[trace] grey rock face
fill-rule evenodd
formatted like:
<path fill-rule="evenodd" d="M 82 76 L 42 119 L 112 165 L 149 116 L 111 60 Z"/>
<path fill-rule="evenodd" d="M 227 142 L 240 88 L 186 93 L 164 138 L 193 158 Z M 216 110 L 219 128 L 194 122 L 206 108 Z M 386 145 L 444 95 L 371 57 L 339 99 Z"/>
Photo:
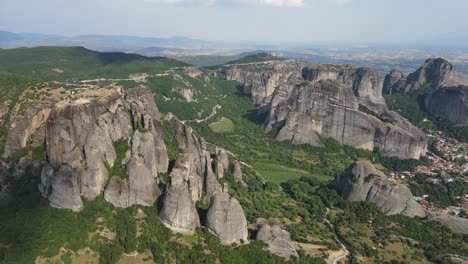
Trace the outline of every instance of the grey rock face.
<path fill-rule="evenodd" d="M 300 258 L 296 250 L 293 246 L 290 241 L 290 234 L 286 230 L 282 230 L 278 225 L 271 226 L 267 224 L 262 224 L 257 233 L 256 240 L 260 240 L 265 242 L 268 244 L 268 248 L 271 253 L 285 258 L 288 260 L 292 257 Z"/>
<path fill-rule="evenodd" d="M 292 144 L 309 144 L 317 146 L 324 146 L 318 135 L 334 138 L 341 143 L 360 148 L 372 150 L 377 145 L 385 155 L 394 156 L 402 158 L 418 158 L 425 153 L 427 143 L 423 133 L 414 127 L 408 122 L 404 123 L 395 119 L 395 123 L 403 123 L 399 125 L 384 122 L 375 117 L 360 111 L 358 107 L 359 103 L 352 90 L 332 81 L 320 81 L 316 83 L 304 83 L 296 85 L 289 94 L 287 100 L 280 101 L 275 108 L 271 110 L 264 130 L 268 132 L 273 128 L 280 128 L 276 140 L 292 140 Z M 399 117 L 396 113 L 386 112 L 389 116 L 394 115 Z"/>
<path fill-rule="evenodd" d="M 157 177 L 159 172 L 167 168 L 167 155 L 163 141 L 157 127 L 159 121 L 153 115 L 159 118 L 159 113 L 147 90 L 143 88 L 129 91 L 126 102 L 117 92 L 110 92 L 104 96 L 80 101 L 76 103 L 53 109 L 47 119 L 45 137 L 49 164 L 43 170 L 40 188 L 42 192 L 55 206 L 77 210 L 82 208 L 81 195 L 90 200 L 95 199 L 105 189 L 105 199 L 118 207 L 125 207 L 137 204 L 148 206 L 152 205 L 160 194 Z M 117 154 L 113 146 L 113 141 L 123 139 L 128 141 L 130 145 L 127 158 L 122 163 L 115 166 L 126 166 L 129 178 L 124 180 L 112 177 L 107 186 L 108 175 L 107 166 L 113 167 Z M 142 127 L 133 132 L 132 121 L 136 118 L 141 118 Z M 133 137 L 129 139 L 132 132 Z"/>
<path fill-rule="evenodd" d="M 17 115 L 11 125 L 8 134 L 4 150 L 3 157 L 8 157 L 16 151 L 26 147 L 27 142 L 28 138 L 34 134 L 39 128 L 45 124 L 48 118 L 51 111 L 50 105 L 30 105 L 27 109 L 24 115 L 21 116 Z M 2 105 L 2 111 L 5 110 Z"/>
<path fill-rule="evenodd" d="M 12 101 L 8 100 L 6 101 L 1 104 L 0 105 L 0 120 L 3 119 L 3 118 L 8 112 L 10 110 L 11 102 Z"/>
<path fill-rule="evenodd" d="M 468 86 L 458 86 L 456 87 L 443 87 L 438 89 L 433 92 L 426 98 L 425 103 L 425 107 L 428 112 L 433 116 L 439 119 L 447 120 L 457 124 L 468 125 Z"/>
<path fill-rule="evenodd" d="M 130 206 L 129 203 L 129 188 L 128 184 L 127 179 L 121 179 L 121 178 L 117 176 L 113 176 L 109 181 L 109 182 L 104 193 L 104 199 L 109 202 L 113 204 L 115 207 L 126 208 Z"/>
<path fill-rule="evenodd" d="M 458 69 L 448 61 L 441 58 L 428 58 L 421 67 L 414 72 L 409 74 L 406 79 L 398 70 L 393 70 L 387 75 L 386 80 L 383 90 L 384 93 L 407 92 L 415 90 L 427 83 L 433 90 L 435 90 L 441 87 L 449 86 L 468 85 L 468 77 L 460 73 Z"/>
<path fill-rule="evenodd" d="M 156 164 L 157 172 L 167 172 L 169 163 L 166 147 L 163 140 L 164 132 L 161 121 L 161 115 L 154 101 L 152 92 L 147 87 L 137 87 L 127 91 L 125 98 L 126 101 L 132 111 L 133 118 L 140 118 L 142 121 L 143 128 L 150 130 L 154 137 L 154 145 L 156 156 Z"/>
<path fill-rule="evenodd" d="M 176 232 L 185 233 L 193 232 L 196 228 L 200 226 L 200 222 L 198 214 L 195 207 L 195 202 L 191 188 L 193 183 L 190 174 L 193 170 L 191 168 L 193 165 L 191 157 L 193 153 L 186 152 L 179 155 L 173 170 L 170 175 L 170 186 L 165 195 L 163 203 L 163 207 L 160 213 L 160 217 L 162 221 L 167 227 Z"/>
<path fill-rule="evenodd" d="M 234 161 L 232 165 L 233 169 L 233 177 L 235 181 L 243 185 L 244 187 L 247 186 L 245 182 L 243 180 L 241 166 L 237 161 Z"/>
<path fill-rule="evenodd" d="M 81 199 L 79 179 L 81 171 L 78 170 L 66 165 L 58 167 L 53 167 L 49 165 L 46 165 L 41 172 L 41 184 L 39 185 L 39 189 L 43 195 L 49 199 L 51 206 L 70 209 L 76 212 L 83 209 L 83 204 Z"/>
<path fill-rule="evenodd" d="M 206 154 L 206 164 L 205 185 L 205 189 L 206 197 L 209 205 L 209 203 L 213 194 L 217 192 L 222 192 L 222 188 L 217 179 L 217 178 L 212 169 L 212 161 L 210 156 L 208 152 Z"/>
<path fill-rule="evenodd" d="M 331 183 L 341 194 L 344 199 L 351 201 L 365 201 L 371 203 L 375 203 L 386 215 L 403 214 L 412 217 L 417 216 L 423 218 L 427 216 L 425 211 L 413 198 L 411 191 L 405 185 L 399 184 L 394 181 L 388 179 L 385 174 L 379 171 L 371 164 L 367 162 L 355 162 L 342 174 Z"/>
<path fill-rule="evenodd" d="M 244 94 L 250 94 L 254 104 L 260 106 L 268 104 L 271 96 L 278 86 L 291 80 L 300 79 L 302 67 L 306 64 L 299 61 L 274 61 L 259 64 L 260 70 L 253 70 L 241 65 L 233 65 L 227 66 L 223 69 L 223 73 L 228 80 L 234 80 L 244 84 Z"/>
<path fill-rule="evenodd" d="M 445 225 L 455 233 L 464 235 L 468 234 L 468 219 L 449 215 L 444 215 L 442 216 L 437 216 L 431 219 L 432 220 L 437 221 Z"/>
<path fill-rule="evenodd" d="M 384 155 L 416 159 L 425 154 L 427 145 L 424 133 L 413 126 L 405 119 L 394 112 L 389 111 L 382 94 L 383 79 L 377 72 L 368 68 L 360 68 L 350 65 L 320 65 L 294 61 L 241 64 L 226 66 L 221 70 L 228 80 L 235 80 L 244 83 L 244 93 L 250 94 L 255 104 L 259 106 L 259 112 L 267 112 L 268 116 L 265 122 L 265 133 L 275 128 L 279 129 L 276 140 L 292 140 L 293 144 L 310 144 L 316 146 L 323 146 L 319 136 L 332 137 L 341 143 L 370 150 L 377 146 L 381 149 Z M 381 117 L 377 118 L 359 110 L 359 105 L 363 105 Z"/>
<path fill-rule="evenodd" d="M 215 166 L 216 170 L 216 173 L 219 178 L 223 178 L 224 177 L 224 173 L 229 167 L 229 158 L 227 153 L 224 149 L 216 147 L 216 162 Z"/>
<path fill-rule="evenodd" d="M 423 66 L 414 72 L 408 75 L 407 79 L 407 83 L 405 91 L 409 91 L 414 90 L 418 88 L 425 83 L 429 84 L 432 89 L 437 89 L 444 86 L 454 86 L 463 84 L 468 85 L 468 78 L 460 73 L 458 69 L 453 65 L 447 61 L 441 58 L 429 58 L 424 62 Z"/>
<path fill-rule="evenodd" d="M 211 201 L 207 214 L 206 224 L 209 229 L 219 237 L 223 245 L 229 245 L 235 242 L 239 242 L 242 238 L 246 242 L 248 233 L 247 228 L 247 221 L 243 210 L 239 202 L 235 198 L 231 198 L 227 192 L 218 192 L 213 195 Z"/>
<path fill-rule="evenodd" d="M 368 108 L 373 109 L 378 107 L 384 109 L 385 102 L 382 96 L 382 89 L 383 81 L 381 76 L 375 71 L 369 68 L 358 68 L 351 65 L 335 65 L 322 64 L 318 65 L 312 65 L 305 67 L 302 71 L 302 76 L 304 80 L 315 82 L 318 82 L 322 80 L 331 80 L 336 81 L 351 89 L 360 104 L 366 105 Z"/>
<path fill-rule="evenodd" d="M 395 92 L 398 92 L 405 89 L 406 83 L 406 78 L 404 74 L 400 71 L 395 69 L 392 69 L 389 74 L 386 75 L 383 85 L 383 93 L 386 94 L 391 94 Z"/>
<path fill-rule="evenodd" d="M 190 191 L 194 201 L 198 201 L 201 197 L 204 186 L 204 177 L 206 173 L 207 164 L 206 163 L 206 145 L 202 139 L 198 139 L 194 133 L 192 128 L 183 124 L 182 122 L 172 115 L 168 115 L 164 118 L 169 121 L 179 144 L 179 151 L 185 154 L 187 159 L 189 159 L 187 167 L 189 171 L 185 173 L 190 176 Z M 189 152 L 191 156 L 187 156 Z"/>

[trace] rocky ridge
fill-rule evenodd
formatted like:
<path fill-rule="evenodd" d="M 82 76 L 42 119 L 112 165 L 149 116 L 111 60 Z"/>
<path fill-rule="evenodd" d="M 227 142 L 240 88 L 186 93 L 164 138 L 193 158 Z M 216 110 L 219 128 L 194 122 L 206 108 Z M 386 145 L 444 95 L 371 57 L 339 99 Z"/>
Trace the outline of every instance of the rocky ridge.
<path fill-rule="evenodd" d="M 463 75 L 455 66 L 446 60 L 441 58 L 428 58 L 420 68 L 406 76 L 403 73 L 396 69 L 392 70 L 386 77 L 383 87 L 383 93 L 388 94 L 399 92 L 406 92 L 413 91 L 425 84 L 428 84 L 432 90 L 436 90 L 442 87 L 446 87 L 462 85 L 468 85 L 468 76 Z"/>
<path fill-rule="evenodd" d="M 123 166 L 127 171 L 128 179 L 120 179 L 112 178 L 106 188 L 105 199 L 117 206 L 127 207 L 135 204 L 152 205 L 160 193 L 158 185 L 158 172 L 167 171 L 168 159 L 160 128 L 159 112 L 152 100 L 152 94 L 148 89 L 141 87 L 130 90 L 124 98 L 119 93 L 110 91 L 104 96 L 96 98 L 82 98 L 76 103 L 53 109 L 47 119 L 45 140 L 46 144 L 48 163 L 42 170 L 40 190 L 50 201 L 52 205 L 77 211 L 83 207 L 81 195 L 92 201 L 102 193 L 108 180 L 108 167 Z M 120 164 L 115 164 L 116 154 L 113 143 L 120 139 L 126 141 L 129 146 L 129 150 L 126 154 L 127 158 Z"/>
<path fill-rule="evenodd" d="M 429 114 L 438 119 L 447 120 L 456 124 L 464 125 L 468 124 L 468 101 L 467 97 L 468 91 L 468 76 L 464 75 L 451 63 L 441 58 L 434 58 L 426 60 L 422 66 L 414 72 L 406 76 L 398 70 L 393 70 L 386 76 L 383 88 L 383 93 L 388 94 L 403 92 L 408 92 L 415 91 L 427 83 L 431 90 L 424 100 L 424 108 Z"/>
<path fill-rule="evenodd" d="M 382 95 L 383 80 L 378 73 L 368 68 L 359 68 L 349 65 L 326 65 L 308 64 L 297 61 L 274 61 L 260 63 L 254 67 L 255 64 L 243 65 L 225 65 L 220 71 L 230 80 L 236 80 L 244 84 L 244 92 L 251 95 L 254 104 L 259 105 L 259 111 L 268 113 L 265 123 L 265 132 L 269 132 L 273 129 L 278 129 L 277 140 L 291 140 L 293 144 L 310 144 L 316 146 L 323 146 L 320 137 L 331 137 L 343 144 L 371 150 L 375 147 L 379 147 L 384 155 L 393 156 L 400 158 L 418 158 L 425 155 L 427 144 L 424 133 L 415 127 L 408 121 L 396 113 L 389 110 Z M 367 112 L 361 108 L 367 108 Z"/>

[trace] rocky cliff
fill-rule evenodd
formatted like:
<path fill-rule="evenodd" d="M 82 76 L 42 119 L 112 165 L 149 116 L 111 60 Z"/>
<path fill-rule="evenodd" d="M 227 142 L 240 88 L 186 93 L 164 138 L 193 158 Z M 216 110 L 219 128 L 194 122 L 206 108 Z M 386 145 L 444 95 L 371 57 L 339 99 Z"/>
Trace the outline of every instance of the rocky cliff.
<path fill-rule="evenodd" d="M 457 124 L 468 124 L 467 110 L 468 108 L 467 90 L 468 84 L 468 76 L 464 75 L 453 65 L 447 61 L 441 58 L 430 58 L 425 61 L 422 67 L 405 77 L 399 70 L 393 70 L 386 76 L 383 88 L 383 93 L 390 94 L 400 92 L 408 92 L 413 91 L 427 84 L 431 88 L 431 92 L 425 97 L 425 108 L 427 112 L 437 119 L 447 120 Z"/>
<path fill-rule="evenodd" d="M 359 103 L 364 105 L 373 110 L 379 112 L 386 108 L 385 106 L 385 102 L 382 96 L 382 89 L 383 79 L 377 72 L 369 68 L 360 68 L 350 65 L 339 65 L 320 64 L 316 65 L 310 65 L 302 69 L 302 78 L 307 81 L 310 81 L 315 83 L 324 80 L 332 80 L 342 84 L 345 87 L 350 89 L 358 100 Z"/>
<path fill-rule="evenodd" d="M 415 90 L 427 83 L 433 90 L 435 90 L 441 87 L 463 85 L 468 85 L 468 76 L 463 75 L 455 66 L 446 60 L 441 58 L 428 58 L 420 68 L 406 77 L 398 70 L 392 70 L 386 77 L 382 92 L 389 94 L 397 92 L 406 92 Z"/>
<path fill-rule="evenodd" d="M 436 118 L 450 121 L 454 123 L 464 125 L 468 125 L 468 86 L 456 86 L 454 87 L 443 87 L 433 91 L 430 95 L 425 98 L 425 108 L 430 114 Z"/>
<path fill-rule="evenodd" d="M 303 67 L 305 63 L 298 61 L 273 61 L 271 62 L 253 63 L 229 65 L 225 66 L 222 71 L 227 80 L 234 80 L 243 84 L 244 93 L 250 95 L 254 104 L 260 106 L 264 106 L 268 104 L 270 98 L 277 88 L 277 87 L 290 81 L 295 80 L 301 77 Z"/>
<path fill-rule="evenodd" d="M 63 105 L 52 109 L 46 123 L 46 134 L 45 138 L 47 151 L 48 163 L 42 170 L 40 190 L 50 201 L 52 205 L 77 211 L 83 207 L 81 195 L 92 201 L 102 193 L 109 178 L 108 171 L 112 166 L 124 166 L 127 172 L 128 179 L 120 179 L 112 178 L 106 189 L 105 199 L 122 208 L 133 204 L 152 205 L 160 193 L 157 176 L 159 171 L 167 171 L 168 159 L 160 128 L 159 113 L 153 101 L 151 92 L 145 88 L 139 87 L 129 91 L 125 98 L 116 92 L 107 91 L 99 97 L 80 98 L 75 102 Z M 124 140 L 129 146 L 127 157 L 121 164 L 114 164 L 117 154 L 113 143 L 119 139 Z"/>
<path fill-rule="evenodd" d="M 287 98 L 277 101 L 277 105 L 270 110 L 265 129 L 268 133 L 273 128 L 279 129 L 276 140 L 291 140 L 293 144 L 310 144 L 316 146 L 323 146 L 320 136 L 331 137 L 337 140 L 341 143 L 360 148 L 371 150 L 375 147 L 379 147 L 383 154 L 403 158 L 418 158 L 425 153 L 427 143 L 423 133 L 393 112 L 385 112 L 386 116 L 394 122 L 386 122 L 372 115 L 359 111 L 359 101 L 352 90 L 335 81 L 324 80 L 316 82 L 305 82 L 296 85 L 289 93 Z"/>
<path fill-rule="evenodd" d="M 176 163 L 170 175 L 170 185 L 166 192 L 163 203 L 162 209 L 160 213 L 160 218 L 165 225 L 174 231 L 182 233 L 189 233 L 194 231 L 200 224 L 199 216 L 196 209 L 195 204 L 197 197 L 193 197 L 193 185 L 198 185 L 198 180 L 193 182 L 194 177 L 191 175 L 193 172 L 193 153 L 186 151 L 178 155 Z"/>
<path fill-rule="evenodd" d="M 349 65 L 330 65 L 310 64 L 294 61 L 275 61 L 271 62 L 245 65 L 230 65 L 221 69 L 227 79 L 236 80 L 244 84 L 244 92 L 251 95 L 255 104 L 260 106 L 259 111 L 269 113 L 265 122 L 265 131 L 269 132 L 273 129 L 279 129 L 276 140 L 291 140 L 293 144 L 310 144 L 316 146 L 323 146 L 320 137 L 331 137 L 343 144 L 371 150 L 375 147 L 379 147 L 384 155 L 417 159 L 425 154 L 427 144 L 424 133 L 396 113 L 389 110 L 382 95 L 383 80 L 378 73 L 368 68 L 360 68 Z M 367 113 L 362 108 L 368 109 Z"/>
<path fill-rule="evenodd" d="M 371 203 L 375 203 L 386 215 L 403 214 L 412 217 L 416 216 L 423 218 L 427 216 L 425 210 L 415 201 L 409 188 L 405 186 L 387 178 L 385 174 L 375 168 L 371 163 L 364 162 L 356 162 L 350 166 L 347 170 L 333 181 L 331 185 L 337 189 L 344 199 L 351 201 L 365 201 Z"/>

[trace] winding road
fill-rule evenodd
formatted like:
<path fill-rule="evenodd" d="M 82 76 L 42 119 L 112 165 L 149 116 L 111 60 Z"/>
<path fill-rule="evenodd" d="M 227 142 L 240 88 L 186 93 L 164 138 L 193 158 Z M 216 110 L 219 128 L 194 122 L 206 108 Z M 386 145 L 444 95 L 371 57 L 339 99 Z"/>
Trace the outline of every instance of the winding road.
<path fill-rule="evenodd" d="M 328 220 L 329 212 L 330 210 L 327 208 L 326 216 L 325 216 L 324 220 L 332 229 L 334 236 L 335 241 L 337 241 L 341 246 L 344 252 L 341 256 L 335 257 L 331 257 L 328 259 L 327 260 L 327 264 L 336 264 L 340 261 L 346 258 L 350 255 L 350 253 L 346 246 L 342 243 L 338 236 L 332 223 Z"/>

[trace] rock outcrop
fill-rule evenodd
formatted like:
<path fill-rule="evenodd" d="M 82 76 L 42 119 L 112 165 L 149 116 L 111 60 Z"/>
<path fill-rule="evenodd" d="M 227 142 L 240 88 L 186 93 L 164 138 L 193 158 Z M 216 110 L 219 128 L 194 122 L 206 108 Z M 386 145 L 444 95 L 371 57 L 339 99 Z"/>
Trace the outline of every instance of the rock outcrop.
<path fill-rule="evenodd" d="M 224 149 L 216 147 L 216 156 L 215 171 L 217 175 L 219 178 L 223 178 L 224 177 L 224 173 L 229 167 L 229 158 L 227 153 Z"/>
<path fill-rule="evenodd" d="M 446 226 L 453 232 L 458 234 L 467 235 L 468 233 L 468 219 L 449 215 L 445 215 L 441 216 L 436 216 L 431 219 L 432 220 L 437 221 Z"/>
<path fill-rule="evenodd" d="M 48 118 L 51 111 L 50 105 L 46 104 L 39 104 L 37 105 L 31 105 L 27 108 L 26 112 L 22 115 L 16 115 L 13 122 L 11 124 L 8 133 L 7 139 L 5 145 L 3 156 L 8 157 L 16 151 L 26 147 L 28 138 L 34 134 L 38 129 L 44 125 Z"/>
<path fill-rule="evenodd" d="M 425 109 L 433 116 L 438 119 L 447 120 L 454 123 L 462 125 L 468 125 L 468 86 L 457 86 L 455 87 L 443 87 L 436 90 L 426 97 L 425 102 Z"/>
<path fill-rule="evenodd" d="M 254 104 L 260 106 L 264 106 L 268 104 L 273 93 L 277 88 L 277 87 L 290 81 L 300 78 L 302 69 L 305 63 L 300 61 L 275 61 L 271 62 L 267 62 L 255 64 L 249 64 L 229 65 L 222 69 L 222 71 L 227 80 L 234 80 L 243 84 L 244 93 L 250 95 Z"/>
<path fill-rule="evenodd" d="M 271 253 L 287 259 L 288 261 L 292 257 L 299 258 L 297 251 L 291 243 L 290 235 L 288 231 L 281 229 L 278 225 L 271 226 L 266 223 L 265 224 L 266 220 L 262 219 L 264 221 L 260 221 L 259 222 L 257 218 L 257 224 L 258 222 L 260 227 L 256 236 L 256 240 L 263 241 L 268 244 L 268 248 Z"/>
<path fill-rule="evenodd" d="M 231 198 L 227 192 L 219 192 L 212 195 L 210 206 L 207 213 L 206 226 L 215 234 L 219 237 L 223 245 L 229 245 L 233 243 L 237 243 L 242 241 L 247 241 L 247 237 L 248 233 L 247 228 L 247 221 L 243 210 L 239 202 L 235 198 Z"/>
<path fill-rule="evenodd" d="M 359 103 L 364 105 L 373 110 L 380 111 L 381 109 L 385 109 L 385 102 L 382 96 L 382 89 L 383 79 L 377 72 L 369 68 L 360 68 L 350 65 L 339 65 L 320 64 L 316 65 L 312 65 L 305 67 L 302 71 L 302 78 L 307 81 L 310 81 L 315 83 L 324 80 L 330 80 L 335 81 L 350 89 L 358 100 Z"/>
<path fill-rule="evenodd" d="M 353 164 L 342 174 L 335 179 L 331 184 L 335 188 L 336 188 L 343 198 L 350 201 L 364 201 L 376 204 L 386 215 L 403 214 L 412 217 L 419 217 L 423 218 L 428 216 L 422 206 L 415 201 L 411 192 L 408 187 L 387 178 L 385 174 L 378 170 L 371 164 L 365 161 L 361 161 Z"/>
<path fill-rule="evenodd" d="M 236 161 L 234 161 L 232 165 L 232 171 L 234 180 L 238 183 L 239 183 L 245 187 L 247 186 L 245 182 L 243 180 L 241 165 Z"/>
<path fill-rule="evenodd" d="M 359 110 L 359 101 L 352 90 L 337 82 L 327 80 L 323 81 L 297 84 L 290 92 L 287 99 L 277 102 L 276 107 L 271 109 L 265 127 L 266 133 L 275 128 L 279 128 L 276 140 L 292 140 L 292 144 L 308 144 L 316 146 L 323 146 L 319 136 L 330 137 L 336 139 L 341 143 L 360 148 L 371 150 L 375 147 L 379 147 L 383 154 L 403 158 L 418 158 L 425 153 L 427 144 L 423 133 L 395 113 L 387 111 L 386 115 L 394 120 L 394 123 L 389 123 Z"/>
<path fill-rule="evenodd" d="M 212 195 L 213 195 L 218 192 L 222 192 L 222 188 L 217 179 L 217 178 L 212 169 L 212 161 L 209 153 L 207 151 L 206 156 L 205 183 L 205 187 L 206 199 L 209 205 Z"/>
<path fill-rule="evenodd" d="M 130 89 L 125 99 L 117 92 L 107 91 L 103 96 L 96 98 L 80 98 L 74 103 L 52 109 L 46 123 L 46 133 L 45 137 L 48 161 L 42 172 L 40 190 L 50 201 L 54 206 L 71 209 L 76 211 L 82 208 L 81 195 L 92 201 L 102 193 L 108 180 L 108 168 L 115 166 L 123 166 L 127 169 L 128 179 L 118 179 L 114 177 L 110 180 L 105 193 L 105 199 L 119 207 L 124 207 L 139 204 L 148 206 L 153 204 L 160 194 L 157 177 L 159 171 L 166 171 L 168 164 L 166 148 L 162 139 L 162 128 L 159 113 L 148 89 L 141 87 Z M 112 143 L 120 138 L 129 144 L 130 152 L 122 164 L 114 164 L 117 154 Z"/>
<path fill-rule="evenodd" d="M 375 147 L 379 147 L 384 155 L 393 156 L 404 159 L 411 158 L 417 159 L 421 156 L 425 155 L 427 144 L 424 133 L 396 113 L 389 110 L 382 95 L 383 78 L 375 71 L 368 68 L 360 68 L 350 65 L 329 65 L 311 64 L 295 61 L 272 61 L 268 62 L 224 66 L 220 71 L 230 80 L 236 80 L 244 84 L 244 93 L 250 94 L 254 103 L 259 106 L 259 112 L 267 112 L 268 116 L 265 122 L 265 132 L 269 132 L 273 129 L 279 129 L 276 140 L 292 140 L 292 144 L 310 144 L 316 146 L 324 146 L 320 137 L 331 137 L 343 144 L 371 150 Z M 373 114 L 360 108 L 367 108 Z"/>
<path fill-rule="evenodd" d="M 447 120 L 454 123 L 464 125 L 468 124 L 468 101 L 467 97 L 468 83 L 468 76 L 464 75 L 453 65 L 447 61 L 441 58 L 430 58 L 425 61 L 424 65 L 417 70 L 406 77 L 398 70 L 392 70 L 386 77 L 383 88 L 383 93 L 390 94 L 400 92 L 408 92 L 413 91 L 426 84 L 432 89 L 425 99 L 425 110 L 434 117 L 438 119 Z"/>
<path fill-rule="evenodd" d="M 427 83 L 433 90 L 443 87 L 463 85 L 468 85 L 468 77 L 459 72 L 459 70 L 452 64 L 446 60 L 441 58 L 428 58 L 420 68 L 406 77 L 397 70 L 393 70 L 387 75 L 385 84 L 382 92 L 390 94 L 396 92 L 407 92 L 415 90 Z"/>
<path fill-rule="evenodd" d="M 192 233 L 200 224 L 199 216 L 196 209 L 193 193 L 193 178 L 190 173 L 193 173 L 193 154 L 187 151 L 179 154 L 174 167 L 170 175 L 170 185 L 165 194 L 162 209 L 159 216 L 164 224 L 173 231 L 181 233 Z M 198 184 L 197 180 L 194 184 Z"/>
<path fill-rule="evenodd" d="M 406 77 L 400 70 L 394 69 L 392 70 L 391 70 L 389 74 L 386 75 L 383 85 L 383 90 L 381 91 L 385 94 L 391 94 L 397 92 L 404 91 L 407 82 Z"/>

